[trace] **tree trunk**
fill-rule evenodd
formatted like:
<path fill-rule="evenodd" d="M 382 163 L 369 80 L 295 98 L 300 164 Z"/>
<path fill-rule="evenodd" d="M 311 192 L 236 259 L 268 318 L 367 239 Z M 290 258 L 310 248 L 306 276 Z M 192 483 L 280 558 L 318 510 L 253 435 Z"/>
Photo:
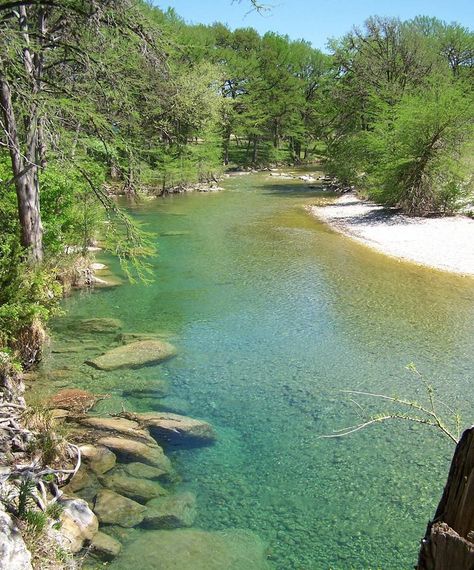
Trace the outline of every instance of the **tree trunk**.
<path fill-rule="evenodd" d="M 39 201 L 39 191 L 38 168 L 36 161 L 36 152 L 37 130 L 34 125 L 30 124 L 27 154 L 23 155 L 20 147 L 16 120 L 12 102 L 10 87 L 4 77 L 0 75 L 0 103 L 4 119 L 8 147 L 10 155 L 18 206 L 18 211 L 21 233 L 21 245 L 27 249 L 30 261 L 34 264 L 41 262 L 43 257 L 42 234 L 42 228 Z"/>
<path fill-rule="evenodd" d="M 463 433 L 462 437 L 456 448 L 449 473 L 448 480 L 434 518 L 428 525 L 426 533 L 421 545 L 417 570 L 472 570 L 474 566 L 474 426 Z"/>
<path fill-rule="evenodd" d="M 258 137 L 255 135 L 253 139 L 252 161 L 254 164 L 257 162 L 258 144 Z"/>

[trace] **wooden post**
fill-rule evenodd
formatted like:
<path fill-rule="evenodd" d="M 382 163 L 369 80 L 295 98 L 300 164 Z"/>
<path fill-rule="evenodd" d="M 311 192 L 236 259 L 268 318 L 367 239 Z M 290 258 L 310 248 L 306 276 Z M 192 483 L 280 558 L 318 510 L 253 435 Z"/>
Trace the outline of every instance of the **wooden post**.
<path fill-rule="evenodd" d="M 474 426 L 465 431 L 457 445 L 451 465 L 447 483 L 433 520 L 428 525 L 426 533 L 421 545 L 417 570 L 474 570 Z"/>

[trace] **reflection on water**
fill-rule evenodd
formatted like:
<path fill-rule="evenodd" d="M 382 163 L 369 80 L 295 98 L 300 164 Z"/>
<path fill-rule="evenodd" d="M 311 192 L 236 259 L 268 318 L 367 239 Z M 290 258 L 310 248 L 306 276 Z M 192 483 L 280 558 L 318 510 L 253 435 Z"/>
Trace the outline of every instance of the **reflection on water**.
<path fill-rule="evenodd" d="M 126 330 L 136 332 L 164 332 L 179 348 L 179 357 L 159 366 L 130 372 L 100 373 L 79 364 L 110 342 L 103 337 L 79 343 L 76 352 L 54 352 L 44 368 L 67 368 L 67 378 L 56 379 L 54 386 L 70 383 L 111 394 L 102 409 L 121 406 L 123 386 L 152 387 L 165 378 L 171 389 L 167 399 L 128 397 L 128 407 L 145 410 L 165 408 L 210 420 L 218 430 L 219 440 L 213 447 L 170 451 L 183 480 L 179 486 L 197 493 L 199 510 L 196 526 L 208 530 L 238 528 L 255 530 L 269 545 L 269 556 L 278 570 L 361 569 L 400 570 L 414 565 L 418 544 L 441 493 L 453 447 L 434 431 L 409 424 L 380 425 L 342 439 L 320 439 L 320 435 L 358 422 L 358 410 L 339 390 L 354 389 L 422 398 L 423 394 L 405 367 L 411 360 L 430 378 L 442 399 L 464 412 L 467 425 L 472 419 L 474 393 L 469 389 L 474 361 L 474 281 L 390 260 L 333 232 L 309 216 L 302 207 L 321 198 L 317 191 L 305 190 L 302 184 L 256 175 L 228 180 L 225 193 L 182 196 L 150 201 L 132 207 L 133 213 L 151 230 L 159 232 L 160 256 L 154 262 L 156 281 L 152 286 L 129 286 L 74 296 L 64 304 L 73 317 L 120 317 Z M 383 409 L 381 402 L 367 401 L 368 413 Z M 63 335 L 60 321 L 54 347 L 60 351 Z"/>

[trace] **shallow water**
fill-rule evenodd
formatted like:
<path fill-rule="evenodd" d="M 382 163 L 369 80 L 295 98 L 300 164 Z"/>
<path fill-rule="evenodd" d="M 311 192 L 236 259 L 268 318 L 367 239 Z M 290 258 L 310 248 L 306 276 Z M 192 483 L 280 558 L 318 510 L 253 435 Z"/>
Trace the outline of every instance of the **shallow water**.
<path fill-rule="evenodd" d="M 405 367 L 412 360 L 432 383 L 441 399 L 464 413 L 464 424 L 472 423 L 474 393 L 471 388 L 474 359 L 474 281 L 391 260 L 329 230 L 305 212 L 303 206 L 320 200 L 323 195 L 297 182 L 274 180 L 264 174 L 231 178 L 224 192 L 206 195 L 194 194 L 147 201 L 130 209 L 151 231 L 159 232 L 160 256 L 153 262 L 156 280 L 151 286 L 130 285 L 74 296 L 64 303 L 70 317 L 120 317 L 127 332 L 164 332 L 179 349 L 179 357 L 160 365 L 130 372 L 100 373 L 80 363 L 100 351 L 111 341 L 104 335 L 91 339 L 71 339 L 66 320 L 57 320 L 53 351 L 44 364 L 44 375 L 59 369 L 49 389 L 72 384 L 112 395 L 99 405 L 99 411 L 121 407 L 124 386 L 149 387 L 159 378 L 168 380 L 171 394 L 163 400 L 128 398 L 125 405 L 131 409 L 168 409 L 209 420 L 216 427 L 219 439 L 215 446 L 190 450 L 169 450 L 183 478 L 180 487 L 196 492 L 199 510 L 196 526 L 208 530 L 234 528 L 253 529 L 269 546 L 269 556 L 277 570 L 362 569 L 406 570 L 415 564 L 419 541 L 439 499 L 453 449 L 452 443 L 429 428 L 401 422 L 374 426 L 342 439 L 320 439 L 321 435 L 359 422 L 360 409 L 341 390 L 352 389 L 424 399 L 420 384 Z M 367 398 L 358 400 L 370 414 L 388 409 L 382 402 Z M 64 345 L 77 352 L 59 352 Z"/>

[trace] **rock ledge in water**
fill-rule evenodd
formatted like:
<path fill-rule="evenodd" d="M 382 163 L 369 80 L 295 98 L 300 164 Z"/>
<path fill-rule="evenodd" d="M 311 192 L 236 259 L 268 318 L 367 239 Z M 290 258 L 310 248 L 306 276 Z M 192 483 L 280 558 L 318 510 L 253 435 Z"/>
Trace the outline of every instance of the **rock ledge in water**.
<path fill-rule="evenodd" d="M 94 359 L 86 362 L 88 364 L 98 369 L 106 371 L 110 371 L 123 368 L 138 368 L 149 365 L 157 364 L 176 355 L 176 350 L 174 346 L 169 343 L 158 340 L 143 340 L 117 347 Z"/>
<path fill-rule="evenodd" d="M 151 434 L 159 439 L 167 439 L 168 441 L 180 443 L 180 440 L 187 439 L 193 440 L 204 443 L 208 443 L 212 442 L 217 438 L 212 427 L 208 422 L 177 414 L 165 412 L 153 412 L 141 413 L 123 412 L 123 416 L 136 421 L 142 426 L 149 429 Z"/>
<path fill-rule="evenodd" d="M 117 560 L 111 564 L 111 568 L 129 569 L 136 567 L 139 560 L 140 570 L 157 570 L 159 561 L 159 570 L 270 570 L 271 566 L 266 559 L 265 548 L 263 544 L 256 535 L 248 531 L 234 530 L 215 532 L 210 532 L 194 529 L 150 531 L 141 536 L 129 546 Z"/>

